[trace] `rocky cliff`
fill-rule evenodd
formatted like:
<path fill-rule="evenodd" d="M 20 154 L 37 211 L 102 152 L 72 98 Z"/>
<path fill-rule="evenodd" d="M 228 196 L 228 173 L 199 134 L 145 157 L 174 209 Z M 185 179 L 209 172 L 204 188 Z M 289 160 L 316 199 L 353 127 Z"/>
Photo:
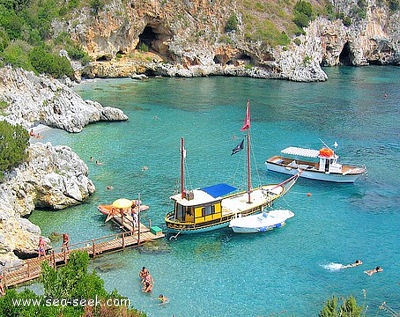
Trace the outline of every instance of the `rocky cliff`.
<path fill-rule="evenodd" d="M 88 167 L 70 148 L 63 146 L 53 146 L 49 143 L 45 144 L 38 142 L 31 144 L 29 148 L 29 157 L 27 161 L 6 174 L 0 186 L 0 265 L 9 266 L 18 263 L 20 257 L 35 256 L 41 231 L 39 227 L 31 223 L 24 216 L 28 215 L 36 208 L 58 210 L 82 203 L 86 199 L 95 191 L 95 186 L 88 177 Z M 0 100 L 9 106 L 1 110 L 0 120 L 6 120 L 13 124 L 18 123 L 29 129 L 37 124 L 41 124 L 62 129 L 71 132 L 79 132 L 87 124 L 101 120 L 114 121 L 127 120 L 128 118 L 121 110 L 110 107 L 104 107 L 96 102 L 83 100 L 67 86 L 56 80 L 43 76 L 35 76 L 32 72 L 6 67 L 0 69 Z"/>
<path fill-rule="evenodd" d="M 290 35 L 284 25 L 291 21 L 282 21 L 275 15 L 256 15 L 245 6 L 243 1 L 209 0 L 179 1 L 146 0 L 130 2 L 111 0 L 95 15 L 89 7 L 81 8 L 66 19 L 53 22 L 55 36 L 61 32 L 66 32 L 89 53 L 93 61 L 85 67 L 78 70 L 76 74 L 91 77 L 125 77 L 139 73 L 153 75 L 190 77 L 194 76 L 225 75 L 286 79 L 298 81 L 319 81 L 328 79 L 320 66 L 384 64 L 399 65 L 399 10 L 393 11 L 383 1 L 368 0 L 362 9 L 365 15 L 360 18 L 353 13 L 360 9 L 357 1 L 330 1 L 337 15 L 347 16 L 351 22 L 345 25 L 342 19 L 328 19 L 321 16 L 309 24 L 302 36 Z M 276 45 L 272 46 L 264 41 L 249 40 L 248 29 L 252 19 L 265 19 L 265 23 L 275 24 L 278 32 L 287 33 L 290 37 L 290 43 L 284 46 Z M 227 32 L 224 27 L 231 16 L 237 16 L 238 25 L 235 30 Z M 323 0 L 311 2 L 322 10 L 327 4 Z M 143 53 L 140 48 L 143 44 L 151 52 Z M 293 9 L 293 7 L 283 7 L 281 11 L 289 11 Z M 292 19 L 291 12 L 286 12 L 286 19 Z M 258 5 L 269 5 L 261 1 Z"/>
<path fill-rule="evenodd" d="M 0 195 L 1 199 L 0 210 L 0 260 L 2 265 L 9 266 L 18 263 L 18 256 L 23 257 L 35 256 L 41 231 L 38 227 L 22 216 L 28 215 L 36 208 L 41 208 L 57 210 L 81 203 L 95 191 L 95 187 L 88 177 L 88 167 L 70 148 L 63 146 L 54 147 L 50 144 L 35 143 L 30 146 L 28 161 L 6 175 L 4 180 L 0 185 Z"/>
<path fill-rule="evenodd" d="M 37 76 L 30 72 L 9 67 L 0 68 L 0 93 L 1 99 L 9 105 L 0 116 L 0 120 L 6 120 L 12 123 L 18 123 L 27 128 L 27 129 L 38 124 L 43 124 L 52 127 L 63 129 L 69 132 L 80 132 L 84 126 L 90 123 L 100 121 L 120 121 L 129 119 L 120 109 L 109 107 L 104 107 L 96 102 L 88 100 L 84 100 L 67 86 L 58 81 L 45 76 Z"/>

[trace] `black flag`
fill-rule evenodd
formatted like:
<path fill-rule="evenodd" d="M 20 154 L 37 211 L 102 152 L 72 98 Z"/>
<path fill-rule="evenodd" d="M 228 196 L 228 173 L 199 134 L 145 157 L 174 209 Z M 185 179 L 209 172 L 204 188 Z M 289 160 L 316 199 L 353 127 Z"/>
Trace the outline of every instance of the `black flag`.
<path fill-rule="evenodd" d="M 233 150 L 232 148 L 232 151 L 231 155 L 235 154 L 240 151 L 244 148 L 244 138 Z"/>

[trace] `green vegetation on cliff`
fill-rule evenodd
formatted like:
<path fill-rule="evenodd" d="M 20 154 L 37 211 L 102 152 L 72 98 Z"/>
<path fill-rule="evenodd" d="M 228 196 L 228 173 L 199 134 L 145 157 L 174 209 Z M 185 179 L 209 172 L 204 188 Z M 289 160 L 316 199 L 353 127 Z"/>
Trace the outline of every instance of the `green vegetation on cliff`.
<path fill-rule="evenodd" d="M 12 125 L 5 121 L 0 121 L 0 181 L 4 174 L 4 172 L 12 168 L 17 166 L 21 163 L 25 161 L 28 155 L 27 150 L 29 143 L 29 135 L 25 128 L 19 125 Z"/>
<path fill-rule="evenodd" d="M 69 62 L 64 56 L 59 56 L 61 51 L 66 51 L 71 59 L 78 60 L 85 64 L 89 61 L 89 57 L 79 43 L 74 43 L 65 31 L 58 29 L 56 35 L 53 26 L 55 20 L 71 20 L 71 23 L 86 23 L 74 19 L 83 12 L 82 8 L 87 8 L 90 16 L 87 20 L 92 17 L 96 17 L 105 10 L 112 8 L 111 0 L 68 0 L 0 0 L 0 66 L 9 64 L 40 73 L 44 72 L 55 77 L 73 76 L 73 71 Z M 355 22 L 366 17 L 368 5 L 367 0 L 358 0 L 349 4 L 345 1 L 317 0 L 235 0 L 225 21 L 224 29 L 226 33 L 233 31 L 243 33 L 245 40 L 252 42 L 262 42 L 265 47 L 286 46 L 297 35 L 304 33 L 304 29 L 315 17 L 324 16 L 333 19 L 342 19 L 343 23 L 348 26 Z M 399 0 L 376 0 L 376 6 L 385 7 L 392 12 L 399 11 Z M 182 13 L 189 4 L 176 1 L 177 10 L 171 12 L 171 20 L 179 20 L 184 17 Z M 134 7 L 145 8 L 149 5 L 146 0 L 136 0 Z M 202 30 L 198 30 L 192 34 L 196 42 L 206 33 Z M 217 1 L 211 1 L 209 7 L 223 5 Z M 221 34 L 226 42 L 233 43 L 228 36 Z M 163 0 L 158 0 L 158 4 L 162 7 L 167 3 Z M 212 30 L 217 30 L 214 25 L 207 25 Z M 121 0 L 123 6 L 129 5 L 123 0 Z M 214 23 L 219 20 L 209 19 Z M 206 2 L 200 6 L 207 6 Z M 119 10 L 115 15 L 120 15 Z M 184 26 L 186 21 L 181 21 Z M 117 5 L 118 11 L 121 7 Z"/>
<path fill-rule="evenodd" d="M 51 23 L 54 19 L 58 18 L 64 6 L 60 6 L 59 0 L 0 0 L 0 66 L 7 64 L 33 71 L 38 74 L 43 73 L 51 74 L 53 77 L 59 78 L 65 75 L 72 78 L 73 74 L 73 70 L 70 63 L 66 57 L 59 56 L 60 47 L 64 49 L 74 57 L 79 56 L 83 59 L 88 55 L 83 51 L 78 54 L 79 48 L 70 41 L 59 47 L 53 37 L 53 31 Z"/>
<path fill-rule="evenodd" d="M 348 299 L 342 298 L 342 303 L 339 307 L 339 300 L 336 296 L 332 296 L 332 298 L 327 300 L 325 304 L 319 314 L 319 317 L 361 317 L 365 316 L 364 307 L 357 305 L 356 300 L 352 295 Z"/>

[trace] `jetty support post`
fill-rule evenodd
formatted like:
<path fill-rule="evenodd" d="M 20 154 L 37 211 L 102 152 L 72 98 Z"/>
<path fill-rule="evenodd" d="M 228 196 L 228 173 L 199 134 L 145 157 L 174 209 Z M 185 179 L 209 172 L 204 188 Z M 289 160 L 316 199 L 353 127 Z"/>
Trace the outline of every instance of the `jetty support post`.
<path fill-rule="evenodd" d="M 140 236 L 141 226 L 140 211 L 138 213 L 137 228 L 138 231 L 137 236 L 137 244 L 139 247 L 140 243 Z"/>
<path fill-rule="evenodd" d="M 53 249 L 52 251 L 52 262 L 54 270 L 56 267 L 56 262 L 55 253 Z"/>
<path fill-rule="evenodd" d="M 66 248 L 63 248 L 63 255 L 64 263 L 67 264 L 67 259 Z"/>
<path fill-rule="evenodd" d="M 92 243 L 92 256 L 94 259 L 96 255 L 95 250 L 95 242 L 93 238 Z"/>

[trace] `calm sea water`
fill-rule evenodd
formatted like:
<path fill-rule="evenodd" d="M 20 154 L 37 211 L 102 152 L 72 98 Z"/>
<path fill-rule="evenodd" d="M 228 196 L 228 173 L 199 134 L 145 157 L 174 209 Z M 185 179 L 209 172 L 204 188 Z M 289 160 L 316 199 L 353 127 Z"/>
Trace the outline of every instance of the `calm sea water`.
<path fill-rule="evenodd" d="M 275 203 L 275 208 L 290 208 L 295 214 L 285 227 L 271 232 L 252 235 L 233 234 L 229 228 L 195 236 L 179 236 L 176 241 L 161 240 L 162 252 L 135 249 L 101 257 L 91 262 L 91 266 L 99 272 L 109 290 L 116 289 L 131 300 L 133 306 L 144 311 L 150 316 L 317 316 L 325 301 L 333 295 L 347 297 L 354 294 L 359 305 L 367 306 L 367 316 L 391 316 L 378 307 L 384 302 L 400 313 L 400 236 L 399 232 L 400 216 L 400 124 L 400 68 L 388 67 L 326 68 L 330 80 L 323 83 L 297 83 L 282 81 L 218 77 L 190 79 L 170 78 L 135 81 L 128 79 L 87 81 L 75 89 L 82 97 L 120 108 L 129 116 L 129 122 L 99 123 L 88 126 L 80 134 L 70 134 L 57 130 L 46 131 L 44 141 L 68 145 L 87 162 L 97 191 L 85 204 L 59 212 L 35 211 L 29 219 L 40 226 L 44 235 L 54 232 L 70 232 L 72 243 L 118 232 L 118 228 L 105 221 L 95 207 L 102 203 L 110 203 L 119 197 L 136 198 L 139 192 L 144 203 L 151 206 L 141 219 L 164 228 L 163 217 L 172 207 L 169 197 L 177 189 L 179 178 L 179 138 L 185 137 L 190 183 L 194 188 L 222 182 L 236 182 L 235 174 L 244 151 L 231 157 L 230 152 L 242 138 L 241 129 L 247 98 L 251 103 L 253 149 L 258 173 L 253 173 L 254 182 L 275 183 L 285 179 L 284 175 L 266 172 L 264 160 L 290 145 L 317 148 L 322 146 L 321 140 L 331 146 L 336 141 L 339 145 L 337 150 L 343 162 L 367 165 L 368 175 L 355 184 L 332 184 L 300 179 L 288 195 Z M 142 294 L 138 279 L 138 272 L 142 266 L 148 267 L 155 280 L 153 295 Z M 357 259 L 364 261 L 362 266 L 345 270 L 337 269 L 339 263 L 347 264 Z M 362 272 L 379 265 L 385 270 L 369 277 Z M 162 292 L 171 302 L 160 307 L 156 298 Z M 104 164 L 97 165 L 89 160 L 91 156 Z M 105 190 L 111 184 L 114 190 Z"/>

